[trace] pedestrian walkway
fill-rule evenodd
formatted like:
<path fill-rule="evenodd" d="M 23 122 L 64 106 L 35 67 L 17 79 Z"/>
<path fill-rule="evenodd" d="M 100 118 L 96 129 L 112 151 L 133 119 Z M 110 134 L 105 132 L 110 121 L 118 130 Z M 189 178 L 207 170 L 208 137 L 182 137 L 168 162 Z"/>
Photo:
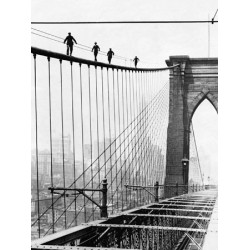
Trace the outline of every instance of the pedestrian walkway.
<path fill-rule="evenodd" d="M 210 222 L 208 227 L 207 234 L 204 241 L 203 250 L 217 250 L 218 248 L 218 200 L 217 200 L 214 207 Z"/>

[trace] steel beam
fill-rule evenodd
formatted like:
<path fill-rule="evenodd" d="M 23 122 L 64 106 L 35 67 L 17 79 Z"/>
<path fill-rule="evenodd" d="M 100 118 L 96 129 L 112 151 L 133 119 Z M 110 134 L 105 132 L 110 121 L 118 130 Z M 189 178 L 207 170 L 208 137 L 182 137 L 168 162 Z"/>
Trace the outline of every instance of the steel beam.
<path fill-rule="evenodd" d="M 123 225 L 115 224 L 101 224 L 97 225 L 93 223 L 87 223 L 86 225 L 93 227 L 97 227 L 97 228 L 101 227 L 108 228 L 128 228 L 145 229 L 163 230 L 173 231 L 177 231 L 192 232 L 206 233 L 206 231 L 205 229 L 187 228 L 177 227 L 173 227 L 155 226 L 137 225 L 133 225 L 121 224 Z"/>
<path fill-rule="evenodd" d="M 147 207 L 149 208 L 144 208 L 142 209 L 151 210 L 155 210 L 159 211 L 159 210 L 163 211 L 167 210 L 165 211 L 181 211 L 190 212 L 205 213 L 212 213 L 212 211 L 210 210 L 197 210 L 183 209 L 179 209 L 163 208 L 151 208 Z"/>
<path fill-rule="evenodd" d="M 202 205 L 200 206 L 204 205 L 211 206 L 211 208 L 214 204 L 203 202 L 194 202 L 182 201 L 178 201 L 172 202 L 174 201 L 170 201 L 168 202 L 162 202 L 158 204 L 161 205 L 177 205 L 179 203 L 185 203 L 182 205 L 188 204 L 186 205 L 191 205 L 193 204 L 198 205 Z"/>
<path fill-rule="evenodd" d="M 211 209 L 212 208 L 205 205 L 198 205 L 194 204 L 190 205 L 174 204 L 158 204 L 159 206 L 162 205 L 165 207 L 173 206 L 180 207 L 192 207 L 203 208 L 207 208 Z M 149 208 L 151 207 L 150 205 Z"/>
<path fill-rule="evenodd" d="M 156 214 L 158 215 L 150 214 L 132 214 L 126 213 L 128 214 L 122 214 L 125 215 L 129 216 L 146 217 L 151 217 L 168 218 L 175 218 L 184 219 L 199 220 L 197 219 L 204 220 L 208 220 L 209 222 L 210 218 L 210 217 L 190 216 L 186 216 L 170 215 L 160 215 Z"/>
<path fill-rule="evenodd" d="M 182 201 L 197 202 L 214 202 L 217 200 L 213 199 L 209 200 L 203 199 L 198 199 L 200 200 L 196 199 L 173 199 L 168 201 Z"/>

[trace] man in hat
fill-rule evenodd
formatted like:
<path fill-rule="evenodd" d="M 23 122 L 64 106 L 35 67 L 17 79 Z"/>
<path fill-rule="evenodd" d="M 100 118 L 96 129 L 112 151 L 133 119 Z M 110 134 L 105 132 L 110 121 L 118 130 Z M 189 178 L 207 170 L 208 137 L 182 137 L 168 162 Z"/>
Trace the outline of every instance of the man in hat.
<path fill-rule="evenodd" d="M 94 50 L 95 61 L 97 61 L 98 50 L 99 51 L 100 51 L 100 47 L 96 44 L 98 43 L 96 41 L 95 44 L 92 49 L 92 53 Z"/>
<path fill-rule="evenodd" d="M 113 57 L 114 53 L 111 48 L 110 49 L 107 54 L 108 58 L 109 65 L 111 63 L 112 55 Z"/>
<path fill-rule="evenodd" d="M 73 51 L 73 47 L 74 41 L 77 45 L 77 43 L 73 36 L 72 37 L 70 32 L 69 32 L 67 37 L 65 38 L 64 43 L 67 42 L 67 50 L 66 54 L 69 55 L 69 52 L 71 57 Z"/>

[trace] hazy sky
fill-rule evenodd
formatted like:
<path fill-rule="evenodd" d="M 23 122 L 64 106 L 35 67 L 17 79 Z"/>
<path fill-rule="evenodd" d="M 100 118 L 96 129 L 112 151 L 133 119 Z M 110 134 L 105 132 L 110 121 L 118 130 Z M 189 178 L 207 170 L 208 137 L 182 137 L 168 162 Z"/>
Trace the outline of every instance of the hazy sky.
<path fill-rule="evenodd" d="M 33 25 L 30 27 L 61 37 L 65 38 L 70 31 L 78 43 L 92 47 L 94 42 L 98 42 L 101 50 L 106 51 L 111 47 L 115 54 L 129 58 L 134 58 L 135 55 L 141 59 L 140 66 L 165 66 L 165 60 L 174 55 L 188 55 L 191 57 L 208 57 L 208 34 L 210 31 L 210 57 L 218 57 L 217 52 L 218 48 L 217 39 L 218 25 L 198 24 L 125 24 L 101 25 L 98 24 L 94 25 Z M 128 0 L 124 1 L 112 0 L 101 1 L 99 0 L 77 0 L 73 1 L 59 0 L 33 0 L 31 3 L 31 21 L 110 21 L 165 20 L 206 20 L 213 17 L 218 7 L 216 0 L 177 0 L 173 1 L 165 0 L 152 1 L 146 0 Z M 212 175 L 217 179 L 217 115 L 211 104 L 204 101 L 194 114 L 193 121 L 200 158 L 201 164 L 203 164 L 205 169 L 205 173 Z M 65 53 L 66 45 L 40 37 L 32 34 L 31 39 L 32 46 Z M 92 53 L 75 48 L 73 55 L 89 59 L 93 59 Z M 117 60 L 113 63 L 120 64 L 124 64 L 124 61 Z M 106 62 L 106 57 L 99 57 L 100 61 Z M 41 33 L 33 30 L 31 32 Z"/>

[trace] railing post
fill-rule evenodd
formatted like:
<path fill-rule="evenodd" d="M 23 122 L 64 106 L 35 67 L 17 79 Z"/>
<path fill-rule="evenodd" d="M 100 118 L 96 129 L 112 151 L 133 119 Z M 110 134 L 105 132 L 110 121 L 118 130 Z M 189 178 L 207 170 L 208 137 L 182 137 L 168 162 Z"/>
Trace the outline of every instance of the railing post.
<path fill-rule="evenodd" d="M 102 192 L 103 196 L 101 209 L 101 218 L 106 218 L 108 217 L 107 206 L 107 185 L 108 187 L 107 179 L 104 179 L 102 183 L 103 187 L 102 188 Z"/>
<path fill-rule="evenodd" d="M 157 202 L 158 204 L 159 200 L 159 183 L 160 182 L 156 181 L 155 186 L 155 202 Z"/>
<path fill-rule="evenodd" d="M 198 190 L 198 184 L 196 184 L 196 193 Z"/>
<path fill-rule="evenodd" d="M 193 187 L 192 191 L 195 192 L 194 184 L 193 182 Z"/>
<path fill-rule="evenodd" d="M 178 196 L 178 182 L 176 182 L 176 196 Z"/>

